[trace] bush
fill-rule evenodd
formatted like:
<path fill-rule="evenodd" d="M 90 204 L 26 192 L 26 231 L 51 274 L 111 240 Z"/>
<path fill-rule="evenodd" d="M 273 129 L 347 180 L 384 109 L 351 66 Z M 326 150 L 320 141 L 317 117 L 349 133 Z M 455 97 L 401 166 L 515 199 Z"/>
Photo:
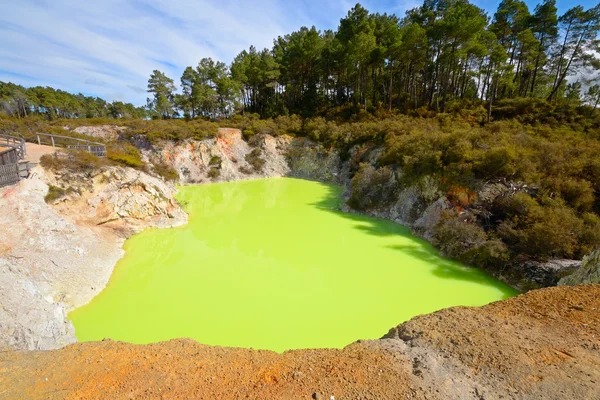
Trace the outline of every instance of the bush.
<path fill-rule="evenodd" d="M 583 223 L 577 216 L 574 211 L 557 200 L 546 200 L 545 207 L 538 203 L 531 203 L 526 212 L 516 216 L 510 217 L 500 223 L 497 230 L 500 237 L 518 254 L 523 254 L 546 259 L 551 257 L 568 258 L 572 257 L 579 252 L 578 234 L 583 227 Z"/>
<path fill-rule="evenodd" d="M 217 168 L 221 168 L 222 161 L 221 157 L 217 156 L 212 156 L 209 162 L 209 166 Z"/>
<path fill-rule="evenodd" d="M 161 177 L 166 181 L 170 181 L 175 182 L 179 180 L 179 175 L 177 171 L 173 167 L 167 163 L 161 160 L 162 161 L 152 161 L 152 165 L 154 173 Z"/>
<path fill-rule="evenodd" d="M 262 170 L 266 162 L 265 161 L 261 156 L 261 150 L 257 148 L 255 148 L 249 153 L 245 156 L 245 159 L 247 163 L 251 165 L 256 172 L 262 172 Z"/>
<path fill-rule="evenodd" d="M 69 172 L 74 173 L 85 173 L 105 167 L 109 165 L 108 159 L 100 158 L 90 153 L 84 151 L 64 150 L 60 150 L 55 153 L 45 155 L 40 158 L 40 165 L 46 169 L 61 173 Z"/>
<path fill-rule="evenodd" d="M 47 194 L 44 198 L 45 202 L 50 204 L 66 196 L 67 195 L 67 191 L 59 187 L 51 185 L 49 185 L 49 189 Z"/>
<path fill-rule="evenodd" d="M 112 143 L 107 146 L 107 158 L 112 161 L 118 164 L 135 168 L 141 169 L 145 167 L 145 164 L 142 160 L 140 151 L 134 146 L 128 143 L 121 142 L 119 143 Z"/>
<path fill-rule="evenodd" d="M 472 250 L 483 245 L 487 240 L 487 234 L 479 225 L 472 221 L 460 216 L 453 212 L 444 213 L 433 231 L 433 242 L 440 250 L 445 255 L 467 262 L 469 258 L 473 258 Z"/>
<path fill-rule="evenodd" d="M 506 244 L 499 239 L 490 239 L 492 240 L 487 240 L 478 246 L 472 248 L 464 253 L 460 256 L 461 260 L 468 263 L 490 269 L 497 269 L 510 259 L 510 252 Z"/>
<path fill-rule="evenodd" d="M 377 169 L 367 163 L 361 163 L 358 171 L 353 177 L 350 184 L 350 197 L 348 201 L 348 205 L 357 210 L 366 210 L 389 203 L 394 199 L 396 191 L 396 182 L 392 170 L 386 166 Z"/>
<path fill-rule="evenodd" d="M 218 178 L 220 175 L 220 170 L 215 168 L 210 168 L 208 172 L 208 176 L 212 179 Z"/>

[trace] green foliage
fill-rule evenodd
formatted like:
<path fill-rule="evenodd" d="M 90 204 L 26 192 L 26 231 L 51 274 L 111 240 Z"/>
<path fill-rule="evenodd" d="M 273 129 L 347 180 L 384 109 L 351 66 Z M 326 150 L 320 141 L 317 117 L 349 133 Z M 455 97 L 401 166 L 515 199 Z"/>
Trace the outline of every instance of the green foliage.
<path fill-rule="evenodd" d="M 262 153 L 260 149 L 256 148 L 254 148 L 251 152 L 246 155 L 245 158 L 246 162 L 251 165 L 256 172 L 262 172 L 262 170 L 266 161 L 261 157 Z"/>
<path fill-rule="evenodd" d="M 53 185 L 49 185 L 49 187 L 48 192 L 44 198 L 45 202 L 51 204 L 67 195 L 67 191 L 59 187 Z"/>
<path fill-rule="evenodd" d="M 162 140 L 169 140 L 182 141 L 187 139 L 200 140 L 209 137 L 213 137 L 217 134 L 218 128 L 217 124 L 201 119 L 197 119 L 189 121 L 178 119 L 172 119 L 170 120 L 137 120 L 129 122 L 124 125 L 128 127 L 127 133 L 130 137 L 143 136 L 153 143 Z"/>
<path fill-rule="evenodd" d="M 107 159 L 98 157 L 90 153 L 84 151 L 60 150 L 53 154 L 43 155 L 40 159 L 40 165 L 44 168 L 60 173 L 88 173 L 92 171 L 97 170 L 110 165 L 110 163 Z"/>
<path fill-rule="evenodd" d="M 107 158 L 110 160 L 122 165 L 135 168 L 142 169 L 145 167 L 145 163 L 142 160 L 140 151 L 134 146 L 130 144 L 123 142 L 117 143 L 112 143 L 107 146 Z"/>
<path fill-rule="evenodd" d="M 59 118 L 68 119 L 91 118 L 143 118 L 147 115 L 144 108 L 135 106 L 129 103 L 116 102 L 110 103 L 100 98 L 68 93 L 51 87 L 35 87 L 27 88 L 11 83 L 0 82 L 0 111 L 10 116 L 21 118 L 39 116 L 51 121 Z"/>
<path fill-rule="evenodd" d="M 462 259 L 471 250 L 482 245 L 487 239 L 487 234 L 478 224 L 472 221 L 466 220 L 451 212 L 443 216 L 435 227 L 433 234 L 433 243 L 440 249 L 442 253 L 453 258 Z"/>
<path fill-rule="evenodd" d="M 359 169 L 352 178 L 350 186 L 350 197 L 348 201 L 348 205 L 357 210 L 368 210 L 378 206 L 382 206 L 391 202 L 396 191 L 396 184 L 392 170 L 388 167 L 376 168 L 367 163 L 361 163 Z"/>
<path fill-rule="evenodd" d="M 219 177 L 221 172 L 220 169 L 216 168 L 210 168 L 208 172 L 208 176 L 212 179 L 218 178 Z"/>
<path fill-rule="evenodd" d="M 330 120 L 365 122 L 365 116 L 388 117 L 400 112 L 421 117 L 437 113 L 458 115 L 480 124 L 504 118 L 532 118 L 525 123 L 563 123 L 584 114 L 596 118 L 600 94 L 597 74 L 584 74 L 586 82 L 570 81 L 569 77 L 581 71 L 597 71 L 600 64 L 598 34 L 600 30 L 600 4 L 587 9 L 578 4 L 559 16 L 555 0 L 544 0 L 531 11 L 523 0 L 501 1 L 492 17 L 468 0 L 447 1 L 425 1 L 401 17 L 391 14 L 372 13 L 359 4 L 350 9 L 335 31 L 304 27 L 275 39 L 272 47 L 260 50 L 253 46 L 237 55 L 229 66 L 222 62 L 203 57 L 195 67 L 188 65 L 180 78 L 180 94 L 173 80 L 160 71 L 153 70 L 148 81 L 148 92 L 152 94 L 145 109 L 120 102 L 109 103 L 104 100 L 42 87 L 28 88 L 8 83 L 0 83 L 0 110 L 12 116 L 44 115 L 47 119 L 100 117 L 169 119 L 173 118 L 222 120 L 240 112 L 259 115 L 262 119 L 293 115 L 309 118 L 320 116 Z M 243 128 L 247 136 L 259 133 L 278 134 L 275 127 L 283 124 L 254 121 L 253 125 Z M 312 132 L 319 137 L 331 128 L 320 124 Z M 286 128 L 297 133 L 301 130 L 294 126 Z"/>
<path fill-rule="evenodd" d="M 599 227 L 598 222 L 595 215 L 587 215 L 583 218 L 579 216 L 560 199 L 553 199 L 543 195 L 537 200 L 524 193 L 520 193 L 511 197 L 502 199 L 498 204 L 503 213 L 503 218 L 497 227 L 497 234 L 515 253 L 544 258 L 555 257 L 569 257 L 580 256 L 591 247 L 600 245 L 600 238 L 593 235 L 589 230 Z"/>
<path fill-rule="evenodd" d="M 154 69 L 148 81 L 148 92 L 153 94 L 153 99 L 148 99 L 147 107 L 154 113 L 154 116 L 165 119 L 172 118 L 175 114 L 174 105 L 176 88 L 173 80 L 160 71 Z"/>
<path fill-rule="evenodd" d="M 170 181 L 175 182 L 179 180 L 179 175 L 177 171 L 173 167 L 167 163 L 163 161 L 153 160 L 151 164 L 152 164 L 152 169 L 155 173 L 166 181 Z"/>
<path fill-rule="evenodd" d="M 222 161 L 221 157 L 217 156 L 212 156 L 209 162 L 209 166 L 217 168 L 221 168 Z"/>

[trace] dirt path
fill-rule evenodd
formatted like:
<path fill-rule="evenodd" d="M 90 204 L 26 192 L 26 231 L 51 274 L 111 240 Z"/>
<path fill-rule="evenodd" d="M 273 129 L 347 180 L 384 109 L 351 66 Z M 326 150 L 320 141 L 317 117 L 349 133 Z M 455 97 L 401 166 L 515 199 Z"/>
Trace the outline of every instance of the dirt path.
<path fill-rule="evenodd" d="M 327 399 L 451 399 L 596 399 L 600 393 L 600 285 L 544 289 L 479 308 L 458 307 L 418 317 L 390 331 L 386 339 L 356 343 L 341 350 L 300 350 L 278 354 L 271 352 L 206 346 L 184 339 L 149 345 L 134 345 L 109 341 L 75 344 L 60 350 L 43 352 L 0 352 L 0 399 L 38 398 L 43 399 L 197 399 Z"/>
<path fill-rule="evenodd" d="M 26 145 L 26 153 L 25 160 L 31 163 L 38 164 L 42 156 L 48 154 L 52 154 L 58 150 L 58 148 L 50 146 L 34 144 L 27 142 Z"/>

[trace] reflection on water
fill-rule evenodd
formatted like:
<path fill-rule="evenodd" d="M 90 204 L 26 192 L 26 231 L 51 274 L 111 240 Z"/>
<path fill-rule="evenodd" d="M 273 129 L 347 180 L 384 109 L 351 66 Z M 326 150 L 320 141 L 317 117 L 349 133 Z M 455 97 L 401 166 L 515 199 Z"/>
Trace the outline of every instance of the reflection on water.
<path fill-rule="evenodd" d="M 176 337 L 190 337 L 207 344 L 281 350 L 305 347 L 341 347 L 355 340 L 380 337 L 391 327 L 416 315 L 455 305 L 480 305 L 516 294 L 513 290 L 477 270 L 440 257 L 430 244 L 412 236 L 407 228 L 390 222 L 336 211 L 342 188 L 303 180 L 279 178 L 181 188 L 179 196 L 190 216 L 189 225 L 173 229 L 146 231 L 126 241 L 126 257 L 118 264 L 107 288 L 88 305 L 69 314 L 80 340 L 97 340 L 105 337 L 139 343 L 167 340 Z"/>

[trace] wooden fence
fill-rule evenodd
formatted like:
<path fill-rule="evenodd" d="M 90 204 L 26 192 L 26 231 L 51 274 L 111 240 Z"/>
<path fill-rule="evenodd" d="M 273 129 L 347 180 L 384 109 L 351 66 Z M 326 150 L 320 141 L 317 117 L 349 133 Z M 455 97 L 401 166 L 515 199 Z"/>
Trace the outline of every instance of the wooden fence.
<path fill-rule="evenodd" d="M 10 149 L 14 149 L 18 160 L 24 160 L 26 153 L 26 149 L 25 140 L 20 137 L 11 136 L 7 135 L 0 135 L 0 147 L 6 147 Z"/>
<path fill-rule="evenodd" d="M 53 147 L 62 147 L 70 149 L 86 151 L 99 157 L 106 157 L 106 145 L 102 143 L 94 142 L 87 140 L 73 137 L 56 135 L 37 133 L 37 140 L 39 145 L 49 145 Z"/>
<path fill-rule="evenodd" d="M 20 179 L 29 176 L 29 163 L 25 162 L 18 162 L 25 159 L 26 151 L 25 141 L 23 138 L 6 135 L 0 135 L 0 187 L 18 183 Z M 86 151 L 100 157 L 106 157 L 107 153 L 105 144 L 67 136 L 37 133 L 37 141 L 39 145 L 49 145 L 55 147 L 62 147 L 75 150 Z"/>
<path fill-rule="evenodd" d="M 0 187 L 15 184 L 20 181 L 20 173 L 18 164 L 14 163 L 15 164 L 0 165 Z"/>
<path fill-rule="evenodd" d="M 19 156 L 17 150 L 14 148 L 8 148 L 8 149 L 1 151 L 0 152 L 0 165 L 14 164 L 18 162 L 19 160 Z"/>

